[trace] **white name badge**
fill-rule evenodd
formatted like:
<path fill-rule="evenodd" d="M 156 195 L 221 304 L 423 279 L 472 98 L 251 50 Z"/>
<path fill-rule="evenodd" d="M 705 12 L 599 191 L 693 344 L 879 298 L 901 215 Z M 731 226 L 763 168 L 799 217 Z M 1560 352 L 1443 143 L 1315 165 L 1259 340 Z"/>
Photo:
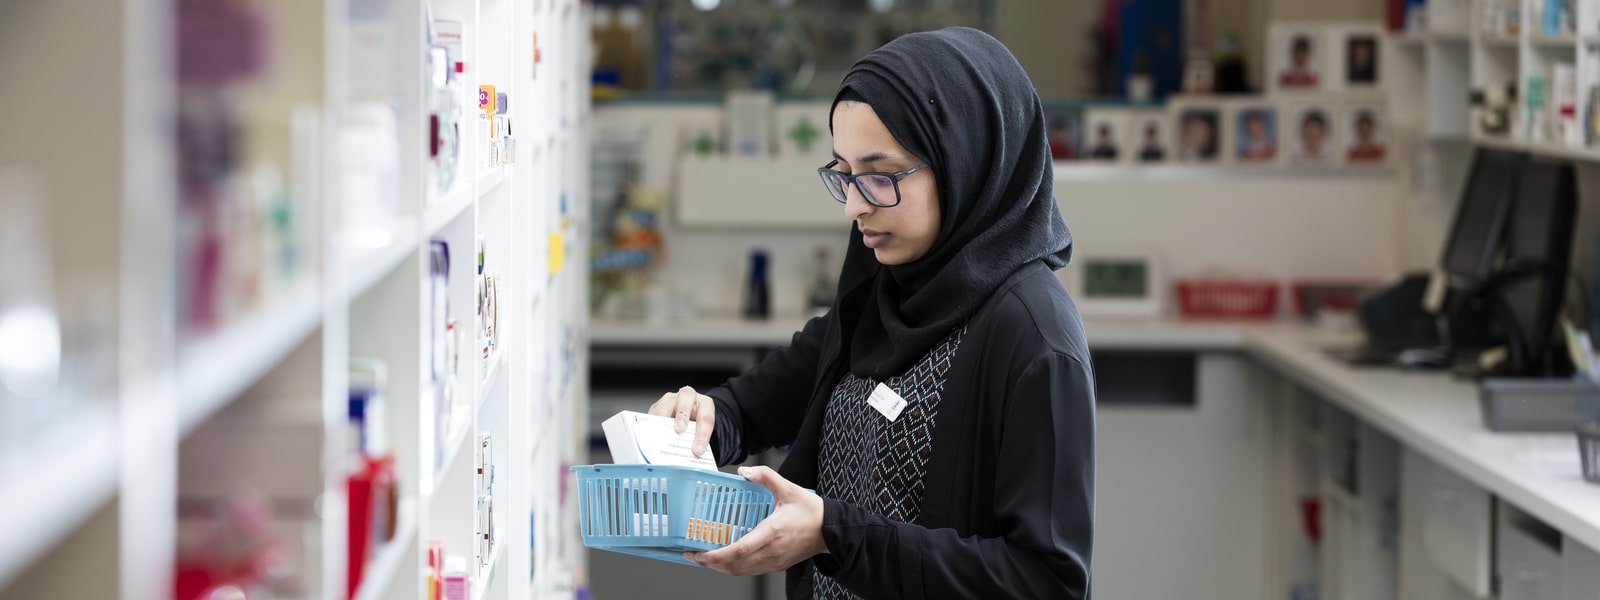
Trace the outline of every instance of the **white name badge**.
<path fill-rule="evenodd" d="M 868 404 L 892 422 L 898 418 L 907 403 L 902 397 L 883 383 L 879 383 L 868 398 Z"/>

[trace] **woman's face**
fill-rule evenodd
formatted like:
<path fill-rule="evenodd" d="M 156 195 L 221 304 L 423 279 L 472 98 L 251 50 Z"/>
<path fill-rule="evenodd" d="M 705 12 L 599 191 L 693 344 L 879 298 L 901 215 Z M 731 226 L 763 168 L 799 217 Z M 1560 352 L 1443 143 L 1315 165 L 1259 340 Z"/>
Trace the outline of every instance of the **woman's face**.
<path fill-rule="evenodd" d="M 873 250 L 878 261 L 886 265 L 906 264 L 922 258 L 933 246 L 940 228 L 941 218 L 935 178 L 931 168 L 924 168 L 899 181 L 900 204 L 886 209 L 867 203 L 855 185 L 847 186 L 846 217 L 856 222 L 863 235 L 865 244 Z M 836 168 L 847 174 L 872 172 L 895 173 L 909 169 L 924 162 L 901 146 L 888 131 L 871 106 L 863 102 L 843 101 L 833 111 L 833 152 L 839 163 Z"/>

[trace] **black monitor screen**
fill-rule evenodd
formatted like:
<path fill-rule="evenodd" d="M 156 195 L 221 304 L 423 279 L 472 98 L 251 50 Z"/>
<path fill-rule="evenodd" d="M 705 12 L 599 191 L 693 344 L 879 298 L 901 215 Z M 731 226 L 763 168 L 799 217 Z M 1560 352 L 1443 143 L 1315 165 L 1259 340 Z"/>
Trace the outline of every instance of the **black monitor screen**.
<path fill-rule="evenodd" d="M 1577 203 L 1574 171 L 1570 165 L 1553 163 L 1529 163 L 1521 169 L 1513 212 L 1508 221 L 1505 243 L 1507 266 L 1512 269 L 1539 266 L 1545 270 L 1507 279 L 1499 291 L 1528 356 L 1523 365 L 1512 365 L 1520 371 L 1539 367 L 1539 356 L 1551 343 L 1564 294 Z M 1535 375 L 1539 373 L 1523 372 L 1519 375 Z"/>
<path fill-rule="evenodd" d="M 1519 168 L 1526 158 L 1522 154 L 1480 147 L 1476 152 L 1468 182 L 1457 210 L 1441 261 L 1442 268 L 1451 275 L 1479 280 L 1488 277 L 1493 267 L 1493 259 L 1506 223 L 1509 203 L 1514 189 Z"/>

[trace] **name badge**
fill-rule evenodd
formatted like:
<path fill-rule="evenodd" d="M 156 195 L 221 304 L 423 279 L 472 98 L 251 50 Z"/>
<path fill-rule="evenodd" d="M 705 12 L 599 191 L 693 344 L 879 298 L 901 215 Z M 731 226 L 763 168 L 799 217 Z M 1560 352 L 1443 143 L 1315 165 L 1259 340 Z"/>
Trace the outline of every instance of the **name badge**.
<path fill-rule="evenodd" d="M 906 400 L 883 383 L 879 383 L 868 398 L 868 404 L 892 422 L 896 420 L 907 404 Z"/>

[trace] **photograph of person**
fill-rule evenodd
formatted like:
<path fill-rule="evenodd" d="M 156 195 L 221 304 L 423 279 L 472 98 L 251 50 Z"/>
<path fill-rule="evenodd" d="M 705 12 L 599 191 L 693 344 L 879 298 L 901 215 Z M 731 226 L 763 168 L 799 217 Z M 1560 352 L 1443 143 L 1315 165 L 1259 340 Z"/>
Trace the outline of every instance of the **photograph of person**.
<path fill-rule="evenodd" d="M 1159 163 L 1166 161 L 1166 145 L 1163 134 L 1163 123 L 1160 119 L 1152 118 L 1143 121 L 1139 127 L 1138 160 L 1143 163 Z"/>
<path fill-rule="evenodd" d="M 1093 123 L 1094 140 L 1090 150 L 1090 158 L 1097 161 L 1115 161 L 1119 155 L 1119 147 L 1116 141 L 1112 124 L 1105 122 Z"/>
<path fill-rule="evenodd" d="M 1333 157 L 1328 110 L 1313 107 L 1301 110 L 1297 115 L 1294 122 L 1293 147 L 1292 155 L 1294 162 L 1302 164 L 1327 164 Z"/>
<path fill-rule="evenodd" d="M 1253 106 L 1237 111 L 1235 119 L 1236 159 L 1242 163 L 1261 163 L 1272 162 L 1278 155 L 1277 110 L 1271 107 Z"/>
<path fill-rule="evenodd" d="M 1220 110 L 1214 107 L 1197 107 L 1180 110 L 1177 123 L 1179 139 L 1177 157 L 1180 162 L 1201 163 L 1214 162 L 1219 158 Z"/>
<path fill-rule="evenodd" d="M 1315 66 L 1316 50 L 1314 39 L 1310 33 L 1302 31 L 1292 33 L 1287 36 L 1287 45 L 1284 49 L 1286 61 L 1277 78 L 1280 88 L 1302 90 L 1317 88 L 1319 81 L 1319 75 Z"/>
<path fill-rule="evenodd" d="M 1355 86 L 1368 86 L 1376 84 L 1378 79 L 1378 44 L 1376 36 L 1369 34 L 1352 34 L 1346 41 L 1345 55 L 1346 73 L 1346 83 Z"/>
<path fill-rule="evenodd" d="M 1350 113 L 1349 124 L 1350 142 L 1347 149 L 1347 160 L 1352 163 L 1382 163 L 1386 157 L 1386 146 L 1377 111 L 1371 108 L 1357 108 Z"/>
<path fill-rule="evenodd" d="M 1047 128 L 1050 153 L 1054 161 L 1074 161 L 1083 158 L 1081 132 L 1082 113 L 1078 110 L 1064 110 L 1047 113 Z"/>
<path fill-rule="evenodd" d="M 1087 159 L 1098 162 L 1118 162 L 1127 155 L 1125 148 L 1131 142 L 1127 138 L 1132 117 L 1127 111 L 1112 109 L 1090 109 L 1085 111 L 1084 120 L 1084 128 L 1087 136 L 1086 149 Z"/>

